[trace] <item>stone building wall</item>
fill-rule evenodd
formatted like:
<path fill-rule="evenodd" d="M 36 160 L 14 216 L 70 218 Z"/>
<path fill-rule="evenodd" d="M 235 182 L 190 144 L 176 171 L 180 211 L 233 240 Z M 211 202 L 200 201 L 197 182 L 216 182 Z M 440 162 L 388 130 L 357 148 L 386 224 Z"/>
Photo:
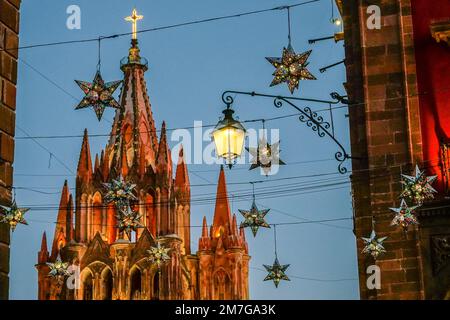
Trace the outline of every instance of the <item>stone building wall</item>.
<path fill-rule="evenodd" d="M 400 176 L 401 172 L 409 174 L 414 163 L 422 164 L 422 148 L 413 35 L 410 0 L 365 0 L 361 1 L 342 1 L 343 6 L 347 78 L 346 87 L 350 102 L 354 104 L 349 109 L 352 156 L 360 159 L 353 159 L 352 186 L 355 215 L 355 232 L 357 237 L 358 261 L 360 280 L 360 294 L 362 299 L 424 299 L 421 256 L 418 231 L 412 229 L 406 236 L 401 229 L 390 226 L 393 215 L 389 208 L 399 206 L 399 195 L 401 191 Z M 372 216 L 376 221 L 376 230 L 379 237 L 390 236 L 385 245 L 388 252 L 375 263 L 381 268 L 381 290 L 368 290 L 366 283 L 368 276 L 367 267 L 374 264 L 373 260 L 360 253 L 363 248 L 361 237 L 370 236 Z M 368 29 L 367 22 L 370 16 L 367 12 L 368 5 L 377 5 L 381 10 L 381 29 Z"/>
<path fill-rule="evenodd" d="M 0 0 L 0 204 L 5 205 L 9 205 L 11 200 L 11 190 L 13 175 L 14 145 L 15 123 L 16 95 L 17 73 L 17 63 L 18 51 L 13 49 L 18 47 L 19 18 L 20 0 Z M 10 234 L 9 229 L 6 225 L 2 224 L 0 226 L 0 300 L 4 299 L 8 299 L 9 289 L 9 252 Z"/>

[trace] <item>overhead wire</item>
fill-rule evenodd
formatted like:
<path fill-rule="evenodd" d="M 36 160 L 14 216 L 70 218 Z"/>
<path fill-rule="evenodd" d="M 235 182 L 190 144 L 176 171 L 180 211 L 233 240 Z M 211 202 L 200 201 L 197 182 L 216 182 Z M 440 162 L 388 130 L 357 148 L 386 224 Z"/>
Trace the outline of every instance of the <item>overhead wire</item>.
<path fill-rule="evenodd" d="M 263 9 L 244 12 L 228 15 L 219 16 L 215 17 L 190 21 L 174 24 L 139 30 L 135 33 L 139 34 L 176 28 L 211 22 L 228 19 L 237 18 L 273 11 L 277 11 L 301 6 L 321 1 L 319 0 L 309 0 L 311 1 L 306 1 L 289 5 L 279 6 Z M 125 33 L 121 33 L 104 36 L 75 40 L 71 40 L 52 42 L 38 44 L 26 45 L 15 47 L 8 47 L 0 49 L 0 51 L 6 51 L 4 50 L 12 51 L 36 48 L 49 47 L 72 44 L 95 42 L 102 40 L 115 39 L 121 37 L 133 35 L 133 32 L 127 32 Z"/>

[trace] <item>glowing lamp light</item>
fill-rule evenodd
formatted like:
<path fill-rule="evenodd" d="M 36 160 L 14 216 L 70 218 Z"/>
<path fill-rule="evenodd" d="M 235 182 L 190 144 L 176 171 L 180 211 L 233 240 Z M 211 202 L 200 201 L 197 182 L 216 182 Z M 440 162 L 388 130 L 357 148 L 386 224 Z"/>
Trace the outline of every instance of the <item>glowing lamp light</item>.
<path fill-rule="evenodd" d="M 241 123 L 233 118 L 234 111 L 228 106 L 223 112 L 224 118 L 218 122 L 212 133 L 212 136 L 215 144 L 217 157 L 224 158 L 229 167 L 231 168 L 235 159 L 241 155 L 243 150 L 246 130 Z"/>
<path fill-rule="evenodd" d="M 333 21 L 331 22 L 337 26 L 341 26 L 342 22 L 342 20 L 338 18 L 334 18 L 330 21 Z"/>

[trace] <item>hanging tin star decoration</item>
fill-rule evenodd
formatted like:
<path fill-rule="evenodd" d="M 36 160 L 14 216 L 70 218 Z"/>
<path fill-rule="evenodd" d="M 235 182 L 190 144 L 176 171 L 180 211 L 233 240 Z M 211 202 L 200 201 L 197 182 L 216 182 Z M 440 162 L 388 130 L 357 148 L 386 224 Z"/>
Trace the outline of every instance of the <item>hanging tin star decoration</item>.
<path fill-rule="evenodd" d="M 137 198 L 134 194 L 134 189 L 136 185 L 130 182 L 126 182 L 121 175 L 118 179 L 114 179 L 109 183 L 103 183 L 104 187 L 108 190 L 104 198 L 104 202 L 109 203 L 114 202 L 118 208 L 119 207 L 125 206 L 132 200 L 137 200 Z"/>
<path fill-rule="evenodd" d="M 239 211 L 243 216 L 246 219 L 241 223 L 240 227 L 243 228 L 250 227 L 254 236 L 256 237 L 256 235 L 260 227 L 270 228 L 270 225 L 266 222 L 264 218 L 270 210 L 271 209 L 258 210 L 258 209 L 254 200 L 253 202 L 250 210 L 243 210 L 239 209 Z"/>
<path fill-rule="evenodd" d="M 274 283 L 276 288 L 278 288 L 278 286 L 281 280 L 290 281 L 288 277 L 285 273 L 285 272 L 290 265 L 289 264 L 285 265 L 280 265 L 277 256 L 272 266 L 264 265 L 263 265 L 267 271 L 268 273 L 269 274 L 265 277 L 264 281 L 272 280 Z"/>
<path fill-rule="evenodd" d="M 267 57 L 266 59 L 276 68 L 273 74 L 274 78 L 270 86 L 274 86 L 284 82 L 287 83 L 289 89 L 292 95 L 294 90 L 298 89 L 300 80 L 316 80 L 315 76 L 311 74 L 307 68 L 309 63 L 307 61 L 312 51 L 310 50 L 300 54 L 296 54 L 290 43 L 287 48 L 283 48 L 282 58 Z"/>
<path fill-rule="evenodd" d="M 361 238 L 364 242 L 365 246 L 362 251 L 363 254 L 368 254 L 370 255 L 376 260 L 380 254 L 385 253 L 386 251 L 383 245 L 383 242 L 389 237 L 382 237 L 377 239 L 376 234 L 374 230 L 373 229 L 369 238 L 361 237 Z"/>
<path fill-rule="evenodd" d="M 63 262 L 62 261 L 60 256 L 59 253 L 54 263 L 47 263 L 50 269 L 49 276 L 53 278 L 57 279 L 58 282 L 62 282 L 66 276 L 70 276 L 71 274 L 68 269 L 69 267 L 69 263 Z"/>
<path fill-rule="evenodd" d="M 151 263 L 156 265 L 159 270 L 160 266 L 170 260 L 170 256 L 168 254 L 171 249 L 161 246 L 159 242 L 157 242 L 156 247 L 151 247 L 150 250 L 147 250 L 148 254 L 147 260 Z"/>
<path fill-rule="evenodd" d="M 8 224 L 13 232 L 18 224 L 21 224 L 28 225 L 27 221 L 25 220 L 24 215 L 24 214 L 31 209 L 27 208 L 18 208 L 15 199 L 12 203 L 11 207 L 0 206 L 0 223 L 3 223 Z"/>
<path fill-rule="evenodd" d="M 129 240 L 131 240 L 131 231 L 135 231 L 139 228 L 143 228 L 143 225 L 141 223 L 141 216 L 138 211 L 134 211 L 128 204 L 125 209 L 120 209 L 119 207 L 118 213 L 116 216 L 117 220 L 118 226 L 117 226 L 120 232 L 125 232 Z"/>
<path fill-rule="evenodd" d="M 271 145 L 267 141 L 264 137 L 260 139 L 257 147 L 251 147 L 246 149 L 252 156 L 251 165 L 249 170 L 252 170 L 256 168 L 260 167 L 267 177 L 271 171 L 273 167 L 280 165 L 285 165 L 285 162 L 280 159 L 279 155 L 280 151 L 279 146 L 280 142 L 279 141 Z"/>
<path fill-rule="evenodd" d="M 418 205 L 422 205 L 425 200 L 434 199 L 434 193 L 438 193 L 431 185 L 437 177 L 436 175 L 432 176 L 426 176 L 425 171 L 421 171 L 416 164 L 415 172 L 415 176 L 411 176 L 402 174 L 402 178 L 403 190 L 400 196 L 401 198 L 405 198 L 413 202 Z"/>
<path fill-rule="evenodd" d="M 85 96 L 80 103 L 76 106 L 75 110 L 91 107 L 93 108 L 99 121 L 101 120 L 103 114 L 106 107 L 110 107 L 118 109 L 120 106 L 113 96 L 113 94 L 122 82 L 123 81 L 114 81 L 106 83 L 104 81 L 99 70 L 97 72 L 92 83 L 83 81 L 75 80 L 78 85 L 85 94 Z"/>
<path fill-rule="evenodd" d="M 418 220 L 414 214 L 415 209 L 416 209 L 420 206 L 414 206 L 410 207 L 409 208 L 404 199 L 402 199 L 401 204 L 399 208 L 389 208 L 396 213 L 391 223 L 392 226 L 400 226 L 403 228 L 405 232 L 407 231 L 409 226 L 411 225 L 415 225 L 419 224 Z"/>

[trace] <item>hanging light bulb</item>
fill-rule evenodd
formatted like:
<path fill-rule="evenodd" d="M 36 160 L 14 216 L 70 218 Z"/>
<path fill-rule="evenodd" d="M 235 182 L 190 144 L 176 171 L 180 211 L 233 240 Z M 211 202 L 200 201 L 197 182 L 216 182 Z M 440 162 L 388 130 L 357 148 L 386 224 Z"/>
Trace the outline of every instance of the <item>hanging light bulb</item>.
<path fill-rule="evenodd" d="M 234 109 L 233 111 L 229 104 L 223 112 L 224 118 L 218 122 L 212 133 L 212 136 L 215 144 L 217 157 L 224 158 L 229 167 L 231 168 L 234 160 L 242 154 L 246 131 L 243 125 L 238 121 L 233 118 Z"/>
<path fill-rule="evenodd" d="M 333 18 L 332 21 L 332 23 L 336 25 L 337 26 L 341 26 L 342 24 L 342 20 L 339 18 Z"/>

